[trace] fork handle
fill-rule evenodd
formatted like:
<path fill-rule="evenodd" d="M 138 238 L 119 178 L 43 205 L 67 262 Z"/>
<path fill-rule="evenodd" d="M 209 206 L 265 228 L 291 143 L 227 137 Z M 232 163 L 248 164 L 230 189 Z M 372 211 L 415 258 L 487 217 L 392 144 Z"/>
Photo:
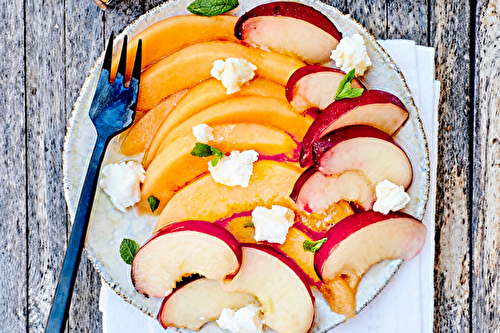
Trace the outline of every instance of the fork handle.
<path fill-rule="evenodd" d="M 64 332 L 71 302 L 71 298 L 85 241 L 88 224 L 90 218 L 95 192 L 97 186 L 98 172 L 102 163 L 104 152 L 109 140 L 98 135 L 87 172 L 78 205 L 72 230 L 58 282 L 44 333 L 53 333 Z"/>

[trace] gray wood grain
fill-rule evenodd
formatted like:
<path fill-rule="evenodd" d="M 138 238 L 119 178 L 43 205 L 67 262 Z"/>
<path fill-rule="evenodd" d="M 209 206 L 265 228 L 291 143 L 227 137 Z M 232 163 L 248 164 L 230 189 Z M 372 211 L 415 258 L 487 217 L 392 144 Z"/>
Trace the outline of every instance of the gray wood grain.
<path fill-rule="evenodd" d="M 469 315 L 471 291 L 469 286 L 470 278 L 470 198 L 470 169 L 469 121 L 473 111 L 470 106 L 468 93 L 470 86 L 469 74 L 471 69 L 469 54 L 470 41 L 469 36 L 469 3 L 445 0 L 432 0 L 431 5 L 431 26 L 430 37 L 431 45 L 436 48 L 436 76 L 442 83 L 439 109 L 437 191 L 436 213 L 435 304 L 435 332 L 468 332 L 471 328 L 471 320 Z"/>
<path fill-rule="evenodd" d="M 27 0 L 25 4 L 26 20 L 26 84 L 30 92 L 26 109 L 28 150 L 27 159 L 28 199 L 30 203 L 28 210 L 28 239 L 29 287 L 28 291 L 30 332 L 43 332 L 63 258 L 67 237 L 66 205 L 63 194 L 62 179 L 62 150 L 66 125 L 65 91 L 64 8 L 58 0 L 39 1 Z"/>
<path fill-rule="evenodd" d="M 66 103 L 65 107 L 67 120 L 71 117 L 71 112 L 84 82 L 93 65 L 105 48 L 103 20 L 104 12 L 90 1 L 65 0 L 65 25 L 66 29 L 65 42 L 65 64 L 66 82 L 65 97 Z M 102 332 L 102 315 L 99 310 L 98 303 L 101 283 L 99 274 L 94 270 L 84 251 L 75 284 L 69 316 L 68 332 Z"/>
<path fill-rule="evenodd" d="M 347 0 L 346 14 L 348 14 L 362 25 L 372 34 L 377 38 L 382 39 L 387 39 L 387 21 L 386 2 L 383 0 L 369 0 L 365 1 L 353 0 Z"/>
<path fill-rule="evenodd" d="M 428 15 L 427 10 L 428 0 L 416 0 L 412 1 L 387 1 L 387 38 L 408 39 L 414 40 L 419 45 L 428 45 Z"/>
<path fill-rule="evenodd" d="M 472 327 L 475 332 L 500 332 L 500 318 L 498 311 L 500 304 L 500 282 L 498 278 L 500 263 L 499 244 L 500 234 L 500 87 L 498 80 L 500 73 L 500 61 L 498 57 L 500 44 L 500 14 L 497 1 L 478 1 L 477 8 L 476 45 L 475 49 L 476 53 L 475 83 L 474 87 L 475 97 L 474 145 L 473 204 L 472 216 L 473 226 L 473 248 L 472 287 L 474 291 L 472 297 Z"/>
<path fill-rule="evenodd" d="M 26 148 L 25 133 L 26 129 L 25 108 L 25 99 L 24 36 L 23 2 L 17 2 L 13 3 L 0 0 L 0 8 L 10 8 L 5 11 L 0 11 L 0 44 L 2 48 L 0 55 L 0 106 L 2 110 L 0 117 L 0 170 L 0 211 L 2 218 L 0 222 L 0 324 L 0 332 L 25 332 L 27 325 L 27 291 L 28 283 L 27 279 L 26 208 Z"/>

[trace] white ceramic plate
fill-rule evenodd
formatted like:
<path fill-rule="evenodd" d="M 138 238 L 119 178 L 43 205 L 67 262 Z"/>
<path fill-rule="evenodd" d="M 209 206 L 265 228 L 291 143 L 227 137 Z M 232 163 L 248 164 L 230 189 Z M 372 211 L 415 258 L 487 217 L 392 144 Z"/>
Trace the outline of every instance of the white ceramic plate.
<path fill-rule="evenodd" d="M 429 165 L 427 145 L 421 122 L 412 98 L 400 71 L 371 35 L 359 24 L 336 9 L 317 1 L 301 0 L 301 2 L 318 9 L 330 18 L 344 35 L 361 34 L 365 39 L 373 65 L 363 78 L 369 88 L 388 91 L 399 97 L 409 110 L 409 120 L 398 133 L 395 139 L 404 148 L 411 160 L 414 172 L 413 182 L 409 190 L 411 201 L 404 211 L 422 220 L 426 205 L 429 185 Z M 115 209 L 102 191 L 98 190 L 95 197 L 93 212 L 88 231 L 86 246 L 87 255 L 104 280 L 124 299 L 151 316 L 156 316 L 161 300 L 146 298 L 134 290 L 130 277 L 130 266 L 125 264 L 120 258 L 119 247 L 121 240 L 126 237 L 133 239 L 141 244 L 149 238 L 157 220 L 147 216 L 139 216 L 133 210 L 125 214 Z M 88 117 L 88 113 L 104 56 L 101 55 L 89 75 L 75 104 L 66 139 L 64 150 L 64 174 L 65 194 L 70 213 L 73 220 L 87 166 L 95 140 L 95 131 Z M 357 295 L 357 310 L 359 311 L 369 303 L 389 281 L 400 265 L 400 261 L 384 261 L 371 269 L 360 283 Z M 120 45 L 124 34 L 128 35 L 129 39 L 145 28 L 161 20 L 172 16 L 190 13 L 185 9 L 192 0 L 182 0 L 163 4 L 142 16 L 127 28 L 116 38 L 115 50 L 119 49 L 116 45 Z M 311 332 L 323 332 L 344 321 L 344 317 L 330 312 L 328 306 L 319 292 L 315 290 L 317 318 Z M 118 153 L 117 141 L 113 140 L 107 151 L 104 164 L 132 159 Z M 240 6 L 230 13 L 234 15 L 240 15 L 255 6 L 270 1 L 254 0 L 240 0 Z M 208 332 L 217 331 L 217 326 L 209 324 L 204 327 L 203 331 Z M 140 161 L 142 156 L 137 156 L 133 159 Z"/>

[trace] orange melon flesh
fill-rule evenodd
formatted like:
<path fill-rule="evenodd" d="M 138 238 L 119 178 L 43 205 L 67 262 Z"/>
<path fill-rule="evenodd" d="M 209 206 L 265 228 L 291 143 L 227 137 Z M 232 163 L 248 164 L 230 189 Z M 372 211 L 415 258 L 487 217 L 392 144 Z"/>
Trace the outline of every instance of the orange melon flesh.
<path fill-rule="evenodd" d="M 312 117 L 301 115 L 295 112 L 288 103 L 274 98 L 255 96 L 242 96 L 244 97 L 233 98 L 214 105 L 198 113 L 175 127 L 164 139 L 160 146 L 159 150 L 168 145 L 170 141 L 188 131 L 192 131 L 192 127 L 204 123 L 211 126 L 223 123 L 238 122 L 258 123 L 272 126 L 285 131 L 290 134 L 298 141 L 302 139 L 313 120 Z"/>
<path fill-rule="evenodd" d="M 294 205 L 289 196 L 295 182 L 301 173 L 301 169 L 297 168 L 290 164 L 264 160 L 255 162 L 250 180 L 249 186 L 245 188 L 238 186 L 232 187 L 216 183 L 209 173 L 191 183 L 182 189 L 169 201 L 158 219 L 155 231 L 170 223 L 189 219 L 209 221 L 213 222 L 217 220 L 240 212 L 253 210 L 256 206 L 264 206 L 269 207 L 274 204 L 290 207 Z"/>
<path fill-rule="evenodd" d="M 255 227 L 245 227 L 245 222 L 251 222 L 252 218 L 251 216 L 240 216 L 242 217 L 237 217 L 230 219 L 224 227 L 227 230 L 241 243 L 257 243 L 254 238 L 255 232 Z"/>
<path fill-rule="evenodd" d="M 256 78 L 241 87 L 241 91 L 228 95 L 226 90 L 218 80 L 213 78 L 204 81 L 191 88 L 187 94 L 181 99 L 175 108 L 164 121 L 156 133 L 149 149 L 145 164 L 147 167 L 157 153 L 159 148 L 165 137 L 172 129 L 183 121 L 203 110 L 219 102 L 235 97 L 255 95 L 260 96 L 272 97 L 286 101 L 285 92 L 284 87 L 272 81 L 262 78 Z"/>
<path fill-rule="evenodd" d="M 284 86 L 293 72 L 305 64 L 301 61 L 282 54 L 271 52 L 266 52 L 259 49 L 244 46 L 233 42 L 215 41 L 195 44 L 182 49 L 164 58 L 144 71 L 141 77 L 141 89 L 139 93 L 137 110 L 150 109 L 159 103 L 163 98 L 181 90 L 189 88 L 210 77 L 210 73 L 214 61 L 232 57 L 245 59 L 257 66 L 256 75 L 267 78 Z"/>
<path fill-rule="evenodd" d="M 206 17 L 191 15 L 185 15 L 168 18 L 152 25 L 143 30 L 128 42 L 127 57 L 127 75 L 130 76 L 131 74 L 136 52 L 138 40 L 142 38 L 142 69 L 146 68 L 160 59 L 180 49 L 193 44 L 214 40 L 238 41 L 234 35 L 234 26 L 238 18 L 233 16 L 220 15 L 212 17 Z M 112 73 L 116 73 L 119 61 L 117 55 L 113 62 Z M 121 52 L 120 48 L 117 52 Z"/>
<path fill-rule="evenodd" d="M 307 214 L 300 211 L 301 220 L 302 224 L 313 231 L 319 233 L 323 233 L 325 232 L 336 223 L 348 216 L 354 214 L 351 206 L 349 202 L 345 201 L 340 201 L 330 206 L 325 215 L 317 214 Z"/>
<path fill-rule="evenodd" d="M 147 169 L 146 176 L 142 189 L 142 196 L 145 200 L 152 195 L 160 200 L 159 212 L 178 190 L 204 173 L 208 172 L 208 162 L 212 157 L 203 158 L 190 155 L 197 141 L 192 132 L 186 132 L 171 142 L 171 144 L 160 152 Z M 236 123 L 238 124 L 226 124 L 214 126 L 214 136 L 216 140 L 210 142 L 211 145 L 223 151 L 242 150 L 254 149 L 260 154 L 265 155 L 292 154 L 297 144 L 286 134 L 278 129 L 258 124 Z"/>
<path fill-rule="evenodd" d="M 149 146 L 155 134 L 165 118 L 175 106 L 178 101 L 185 95 L 188 90 L 187 89 L 180 92 L 173 94 L 147 113 L 134 124 L 127 133 L 120 146 L 120 152 L 125 155 L 130 156 L 144 152 Z"/>
<path fill-rule="evenodd" d="M 304 232 L 294 227 L 291 227 L 288 232 L 286 239 L 284 243 L 278 246 L 281 251 L 282 251 L 298 265 L 302 270 L 305 274 L 307 278 L 311 281 L 315 283 L 319 282 L 320 280 L 314 269 L 314 252 L 305 251 L 303 248 L 303 242 L 307 240 L 313 240 L 304 233 Z"/>

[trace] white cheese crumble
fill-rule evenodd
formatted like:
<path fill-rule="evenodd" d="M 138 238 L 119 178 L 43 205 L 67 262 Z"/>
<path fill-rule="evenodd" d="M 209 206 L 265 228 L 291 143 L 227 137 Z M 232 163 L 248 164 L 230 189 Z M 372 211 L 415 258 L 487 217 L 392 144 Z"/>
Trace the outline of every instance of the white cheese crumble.
<path fill-rule="evenodd" d="M 135 204 L 140 201 L 140 183 L 144 182 L 145 178 L 145 171 L 141 163 L 133 161 L 129 161 L 127 162 L 115 163 L 106 165 L 102 170 L 102 177 L 100 182 L 100 186 L 109 197 L 113 205 L 122 212 L 126 212 L 127 208 L 131 207 Z"/>
<path fill-rule="evenodd" d="M 214 140 L 213 132 L 213 128 L 212 128 L 206 124 L 201 124 L 194 126 L 192 129 L 193 133 L 197 140 L 198 141 L 202 143 L 207 143 L 210 141 Z"/>
<path fill-rule="evenodd" d="M 225 60 L 215 60 L 210 75 L 220 81 L 227 90 L 226 93 L 231 94 L 239 91 L 241 86 L 254 78 L 255 74 L 254 72 L 257 68 L 256 66 L 244 59 L 236 58 L 228 58 Z"/>
<path fill-rule="evenodd" d="M 257 241 L 266 241 L 272 243 L 277 243 L 282 244 L 285 242 L 288 231 L 294 222 L 294 214 L 292 210 L 278 205 L 273 205 L 270 210 L 264 207 L 256 207 L 252 212 L 252 219 L 255 229 L 254 239 Z"/>
<path fill-rule="evenodd" d="M 229 186 L 237 186 L 248 187 L 251 176 L 253 172 L 253 164 L 258 160 L 258 154 L 254 149 L 241 152 L 233 150 L 229 156 L 225 156 L 219 161 L 215 167 L 212 166 L 211 161 L 208 162 L 209 170 L 214 181 Z"/>
<path fill-rule="evenodd" d="M 234 333 L 262 333 L 263 331 L 261 313 L 262 309 L 254 303 L 248 305 L 235 311 L 231 309 L 225 308 L 222 311 L 220 317 L 216 321 L 220 328 L 226 329 Z"/>
<path fill-rule="evenodd" d="M 407 205 L 410 200 L 410 196 L 406 193 L 403 186 L 399 186 L 387 180 L 378 183 L 375 190 L 377 199 L 373 206 L 373 210 L 387 215 L 391 211 L 397 211 L 403 208 Z"/>
<path fill-rule="evenodd" d="M 368 55 L 364 40 L 362 36 L 358 34 L 355 34 L 350 37 L 343 37 L 333 52 L 332 50 L 331 59 L 335 61 L 336 66 L 346 73 L 354 68 L 355 70 L 356 76 L 362 76 L 364 73 L 372 63 Z"/>

